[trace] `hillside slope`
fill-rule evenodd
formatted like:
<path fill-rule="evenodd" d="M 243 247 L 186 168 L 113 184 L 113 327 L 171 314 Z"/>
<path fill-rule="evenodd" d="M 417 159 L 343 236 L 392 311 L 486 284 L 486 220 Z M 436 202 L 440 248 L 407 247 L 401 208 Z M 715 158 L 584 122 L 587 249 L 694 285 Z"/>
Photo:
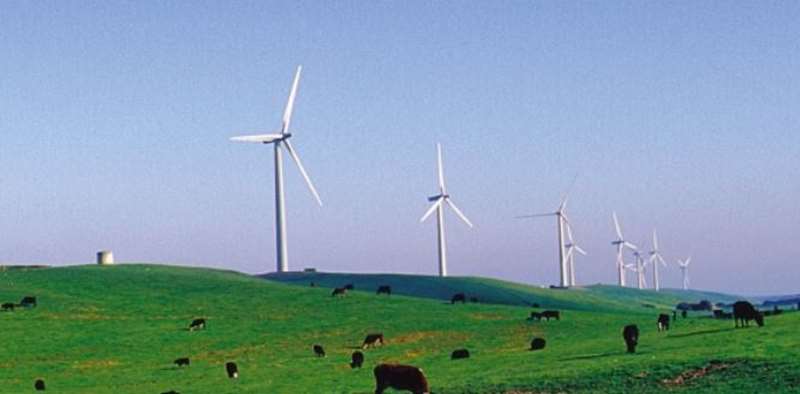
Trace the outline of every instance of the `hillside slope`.
<path fill-rule="evenodd" d="M 638 392 L 781 392 L 800 388 L 800 339 L 796 334 L 800 312 L 768 318 L 766 328 L 733 329 L 733 322 L 696 318 L 678 320 L 667 334 L 655 332 L 655 310 L 635 309 L 623 312 L 562 309 L 561 321 L 527 322 L 529 307 L 482 304 L 450 305 L 442 301 L 354 292 L 343 298 L 331 298 L 329 289 L 290 286 L 231 272 L 166 266 L 124 265 L 104 267 L 86 266 L 0 272 L 0 302 L 17 301 L 25 295 L 37 295 L 39 307 L 0 313 L 0 327 L 6 337 L 0 349 L 0 393 L 31 392 L 34 379 L 44 378 L 51 393 L 161 393 L 172 389 L 182 393 L 374 393 L 373 366 L 381 362 L 407 363 L 423 367 L 435 394 L 547 392 L 590 392 L 615 393 Z M 365 368 L 353 370 L 346 363 L 367 333 L 384 332 L 388 343 L 382 347 L 366 350 Z M 642 333 L 637 355 L 625 355 L 620 333 L 623 324 L 638 323 Z M 237 361 L 242 376 L 235 381 L 225 377 L 224 362 Z M 208 318 L 208 329 L 189 333 L 187 324 L 196 317 Z M 547 339 L 547 349 L 536 353 L 526 350 L 533 336 Z M 450 361 L 451 350 L 467 347 L 473 356 L 468 360 Z M 579 306 L 583 299 L 579 292 L 563 292 L 559 296 Z M 310 350 L 313 344 L 324 345 L 328 357 L 316 358 Z M 171 362 L 178 357 L 190 357 L 190 367 L 176 368 Z"/>

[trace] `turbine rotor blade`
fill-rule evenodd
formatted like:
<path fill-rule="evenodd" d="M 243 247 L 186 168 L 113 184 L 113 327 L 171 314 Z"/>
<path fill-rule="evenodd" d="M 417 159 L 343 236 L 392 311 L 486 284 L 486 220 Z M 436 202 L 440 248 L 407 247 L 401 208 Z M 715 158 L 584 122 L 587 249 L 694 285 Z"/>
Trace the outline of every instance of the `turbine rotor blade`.
<path fill-rule="evenodd" d="M 576 245 L 573 245 L 573 248 L 581 254 L 585 256 L 587 255 L 587 252 L 586 252 L 580 247 Z"/>
<path fill-rule="evenodd" d="M 230 138 L 231 141 L 238 142 L 266 143 L 270 143 L 283 138 L 283 134 L 262 134 L 258 135 L 252 135 L 238 136 Z"/>
<path fill-rule="evenodd" d="M 469 220 L 457 206 L 453 203 L 449 197 L 445 197 L 444 199 L 447 203 L 460 218 L 472 229 L 473 225 Z"/>
<path fill-rule="evenodd" d="M 612 211 L 612 215 L 616 231 L 617 235 L 618 235 L 618 239 L 622 240 L 623 238 L 623 236 L 621 230 L 616 213 Z"/>
<path fill-rule="evenodd" d="M 658 251 L 659 250 L 658 246 L 658 242 L 656 230 L 654 228 L 653 235 L 653 239 L 654 251 Z"/>
<path fill-rule="evenodd" d="M 287 134 L 289 129 L 292 114 L 300 77 L 302 69 L 302 65 L 298 65 L 295 76 L 292 85 L 287 103 L 283 117 L 283 125 L 281 130 L 282 134 Z"/>
<path fill-rule="evenodd" d="M 442 203 L 444 199 L 444 197 L 439 197 L 434 204 L 431 205 L 431 206 L 425 213 L 420 220 L 420 222 L 424 222 Z"/>
<path fill-rule="evenodd" d="M 627 241 L 624 241 L 623 244 L 626 247 L 634 251 L 638 252 L 638 247 L 635 245 Z"/>
<path fill-rule="evenodd" d="M 442 153 L 441 144 L 437 143 L 437 162 L 438 176 L 439 186 L 444 195 L 445 185 L 443 171 Z"/>
<path fill-rule="evenodd" d="M 284 145 L 296 164 L 309 188 L 309 189 L 317 201 L 320 206 L 322 206 L 322 202 L 317 191 L 314 186 L 309 176 L 303 166 L 298 155 L 287 138 L 283 142 Z"/>

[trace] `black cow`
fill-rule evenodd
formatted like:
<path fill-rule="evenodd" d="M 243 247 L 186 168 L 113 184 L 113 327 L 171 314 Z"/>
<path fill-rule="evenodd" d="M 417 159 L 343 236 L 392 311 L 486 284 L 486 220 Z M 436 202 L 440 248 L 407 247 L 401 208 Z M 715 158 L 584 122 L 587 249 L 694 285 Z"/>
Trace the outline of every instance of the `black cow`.
<path fill-rule="evenodd" d="M 190 324 L 189 329 L 191 331 L 203 329 L 207 328 L 206 327 L 206 319 L 204 318 L 198 318 L 193 320 Z"/>
<path fill-rule="evenodd" d="M 227 362 L 225 366 L 227 374 L 229 378 L 236 379 L 239 377 L 238 368 L 235 362 Z"/>
<path fill-rule="evenodd" d="M 316 287 L 316 283 L 312 281 L 311 283 L 310 281 L 310 287 Z"/>
<path fill-rule="evenodd" d="M 469 358 L 470 354 L 468 350 L 466 349 L 457 349 L 451 353 L 451 360 L 462 359 Z"/>
<path fill-rule="evenodd" d="M 659 315 L 657 322 L 658 332 L 664 331 L 668 331 L 669 330 L 670 320 L 670 316 L 667 314 L 663 314 L 663 313 Z"/>
<path fill-rule="evenodd" d="M 384 345 L 384 335 L 381 333 L 371 333 L 366 336 L 364 340 L 362 345 L 362 349 L 366 349 L 369 347 L 374 347 L 378 345 Z"/>
<path fill-rule="evenodd" d="M 13 311 L 15 307 L 15 304 L 11 303 L 3 303 L 0 307 L 4 311 Z"/>
<path fill-rule="evenodd" d="M 391 286 L 386 285 L 382 285 L 378 287 L 376 294 L 382 294 L 391 295 L 392 289 L 391 291 Z"/>
<path fill-rule="evenodd" d="M 681 317 L 685 319 L 686 317 L 687 319 L 688 314 L 687 310 L 682 310 L 681 313 Z"/>
<path fill-rule="evenodd" d="M 347 289 L 345 288 L 336 288 L 332 291 L 331 296 L 334 297 L 338 296 L 342 297 L 346 295 L 347 291 Z"/>
<path fill-rule="evenodd" d="M 541 321 L 542 317 L 542 313 L 536 312 L 531 312 L 529 319 L 530 320 L 534 320 Z"/>
<path fill-rule="evenodd" d="M 480 300 L 476 297 L 470 297 L 469 299 L 471 303 L 478 303 L 479 301 Z"/>
<path fill-rule="evenodd" d="M 319 357 L 324 357 L 327 355 L 326 354 L 323 347 L 320 345 L 317 344 L 313 345 L 313 350 L 316 356 Z"/>
<path fill-rule="evenodd" d="M 45 382 L 41 379 L 37 379 L 34 384 L 34 387 L 36 391 L 45 391 Z"/>
<path fill-rule="evenodd" d="M 639 328 L 635 325 L 626 325 L 623 330 L 623 337 L 625 341 L 628 353 L 635 353 L 635 349 L 638 344 L 639 334 Z"/>
<path fill-rule="evenodd" d="M 393 388 L 399 390 L 411 391 L 414 394 L 423 394 L 430 393 L 428 382 L 421 369 L 413 366 L 392 364 L 380 364 L 374 368 L 374 375 L 376 379 L 376 387 L 375 394 L 382 394 L 386 388 Z"/>
<path fill-rule="evenodd" d="M 346 284 L 343 288 L 349 291 L 353 291 L 354 290 L 354 286 L 351 282 L 350 284 Z"/>
<path fill-rule="evenodd" d="M 190 359 L 187 357 L 182 357 L 184 358 L 179 358 L 174 361 L 174 363 L 177 367 L 188 366 L 190 365 Z"/>
<path fill-rule="evenodd" d="M 552 318 L 555 318 L 556 320 L 560 320 L 560 313 L 559 311 L 551 310 L 547 310 L 542 312 L 542 317 L 547 319 L 548 321 Z"/>
<path fill-rule="evenodd" d="M 352 369 L 359 368 L 361 368 L 363 364 L 364 360 L 364 354 L 360 351 L 356 351 L 352 354 L 351 358 L 351 362 L 350 365 Z"/>
<path fill-rule="evenodd" d="M 465 303 L 466 302 L 466 298 L 465 294 L 461 293 L 456 293 L 458 294 L 453 295 L 451 299 L 451 304 L 455 304 L 457 302 Z"/>
<path fill-rule="evenodd" d="M 35 296 L 27 296 L 23 297 L 19 304 L 19 306 L 28 308 L 29 307 L 36 307 L 37 305 L 37 300 Z"/>
<path fill-rule="evenodd" d="M 717 319 L 719 319 L 723 317 L 724 311 L 720 309 L 716 309 L 712 311 L 712 316 Z"/>
<path fill-rule="evenodd" d="M 759 327 L 764 326 L 763 314 L 755 309 L 753 305 L 746 301 L 738 301 L 733 304 L 733 314 L 735 322 L 735 327 L 740 327 L 739 323 L 741 322 L 741 327 L 749 326 L 750 320 L 755 320 Z"/>
<path fill-rule="evenodd" d="M 546 344 L 546 340 L 542 338 L 535 338 L 531 341 L 530 348 L 531 351 L 542 350 L 545 348 Z"/>

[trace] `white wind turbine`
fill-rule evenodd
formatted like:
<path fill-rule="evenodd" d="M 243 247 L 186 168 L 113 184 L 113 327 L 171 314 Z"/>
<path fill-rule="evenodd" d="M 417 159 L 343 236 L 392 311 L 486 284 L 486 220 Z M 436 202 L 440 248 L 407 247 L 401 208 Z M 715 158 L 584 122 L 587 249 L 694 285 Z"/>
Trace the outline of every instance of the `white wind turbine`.
<path fill-rule="evenodd" d="M 284 196 L 282 149 L 286 149 L 294 161 L 314 197 L 321 207 L 322 202 L 298 155 L 289 141 L 293 134 L 289 133 L 289 128 L 302 67 L 298 65 L 283 117 L 280 133 L 240 136 L 231 138 L 232 141 L 241 142 L 248 142 L 266 144 L 274 144 L 275 198 L 276 221 L 277 272 L 288 272 L 288 258 L 285 213 L 285 194 Z"/>
<path fill-rule="evenodd" d="M 619 286 L 625 286 L 625 269 L 629 267 L 624 263 L 623 252 L 626 247 L 627 248 L 634 251 L 637 251 L 637 247 L 633 244 L 625 240 L 622 234 L 621 228 L 616 214 L 614 211 L 612 215 L 615 227 L 617 239 L 611 243 L 616 246 L 617 251 L 616 262 L 618 273 L 618 280 Z"/>
<path fill-rule="evenodd" d="M 689 283 L 688 268 L 692 258 L 688 257 L 685 261 L 678 259 L 678 265 L 682 272 L 683 282 L 683 290 L 688 290 Z"/>
<path fill-rule="evenodd" d="M 653 235 L 653 248 L 650 254 L 649 263 L 652 264 L 653 268 L 654 290 L 659 291 L 660 289 L 659 275 L 658 266 L 660 264 L 666 268 L 666 263 L 662 257 L 659 249 L 656 230 L 654 228 Z"/>
<path fill-rule="evenodd" d="M 559 257 L 560 279 L 560 287 L 568 287 L 570 284 L 570 276 L 569 276 L 566 251 L 566 246 L 564 240 L 564 229 L 565 223 L 568 227 L 569 222 L 564 211 L 565 211 L 568 197 L 565 195 L 555 212 L 517 216 L 518 219 L 526 218 L 530 218 L 551 216 L 555 216 L 557 220 L 557 228 Z"/>
<path fill-rule="evenodd" d="M 575 251 L 585 256 L 588 254 L 574 241 L 573 235 L 571 230 L 571 226 L 568 222 L 566 227 L 567 233 L 568 242 L 565 246 L 566 250 L 566 257 L 568 262 L 568 266 L 570 279 L 570 286 L 576 286 L 574 261 L 575 259 Z"/>
<path fill-rule="evenodd" d="M 439 260 L 439 275 L 443 277 L 447 275 L 446 243 L 444 227 L 444 204 L 449 205 L 459 218 L 471 228 L 474 226 L 469 220 L 453 202 L 446 190 L 443 171 L 441 145 L 437 143 L 437 154 L 439 194 L 428 198 L 429 201 L 433 203 L 419 221 L 424 222 L 435 210 L 437 213 L 438 254 Z"/>
<path fill-rule="evenodd" d="M 637 273 L 637 284 L 638 289 L 643 289 L 647 287 L 646 280 L 645 262 L 641 254 L 638 250 L 633 250 L 633 254 L 635 259 L 635 268 L 632 268 L 633 271 Z"/>

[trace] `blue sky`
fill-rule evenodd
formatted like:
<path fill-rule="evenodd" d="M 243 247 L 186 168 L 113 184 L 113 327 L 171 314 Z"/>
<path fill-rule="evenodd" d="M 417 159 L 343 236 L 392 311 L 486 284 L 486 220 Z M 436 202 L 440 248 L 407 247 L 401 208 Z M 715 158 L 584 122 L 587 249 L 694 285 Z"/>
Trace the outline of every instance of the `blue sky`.
<path fill-rule="evenodd" d="M 436 273 L 435 224 L 418 222 L 435 187 L 435 142 L 442 142 L 449 192 L 477 227 L 470 230 L 448 214 L 449 273 L 456 275 L 482 275 L 538 284 L 557 282 L 555 220 L 515 220 L 515 215 L 552 210 L 576 173 L 568 210 L 577 239 L 590 255 L 577 261 L 579 283 L 615 283 L 612 213 L 616 209 L 629 240 L 646 247 L 655 227 L 669 266 L 663 284 L 677 287 L 681 279 L 674 259 L 693 255 L 691 275 L 694 287 L 744 293 L 796 292 L 800 187 L 800 5 L 793 2 L 236 2 L 7 2 L 0 6 L 0 262 L 61 264 L 89 262 L 97 249 L 112 248 L 119 260 L 201 265 L 257 272 L 274 270 L 274 216 L 271 149 L 229 142 L 231 135 L 277 131 L 295 66 L 304 65 L 293 123 L 294 142 L 326 205 L 318 209 L 293 164 L 286 163 L 290 267 L 342 271 Z"/>

